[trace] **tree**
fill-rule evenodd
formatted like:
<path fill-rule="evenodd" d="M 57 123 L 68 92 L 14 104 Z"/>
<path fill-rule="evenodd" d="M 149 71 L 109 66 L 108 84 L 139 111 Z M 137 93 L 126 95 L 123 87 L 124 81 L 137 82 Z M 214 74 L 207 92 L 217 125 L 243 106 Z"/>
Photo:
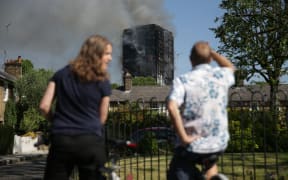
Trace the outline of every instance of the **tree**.
<path fill-rule="evenodd" d="M 51 77 L 53 73 L 52 71 L 41 69 L 37 70 L 33 69 L 31 70 L 30 70 L 26 73 L 21 78 L 16 81 L 15 86 L 17 90 L 19 98 L 19 100 L 17 104 L 17 127 L 24 131 L 27 131 L 31 129 L 36 129 L 38 128 L 34 126 L 40 125 L 39 126 L 43 123 L 43 117 L 42 119 L 38 110 L 39 103 L 42 97 L 48 83 L 48 82 Z M 29 127 L 32 123 L 34 127 Z M 34 122 L 29 122 L 29 121 L 33 121 Z"/>
<path fill-rule="evenodd" d="M 144 77 L 140 76 L 138 77 L 134 77 L 132 80 L 132 84 L 136 86 L 140 86 L 151 85 L 155 85 L 157 84 L 156 80 L 152 77 Z"/>
<path fill-rule="evenodd" d="M 35 131 L 39 130 L 41 126 L 43 127 L 46 121 L 45 120 L 45 119 L 39 112 L 36 108 L 28 108 L 23 114 L 23 118 L 20 124 L 20 129 L 25 131 L 28 132 Z"/>
<path fill-rule="evenodd" d="M 15 128 L 17 121 L 17 119 L 16 104 L 14 100 L 8 100 L 5 106 L 4 118 L 5 120 L 5 125 L 9 126 L 13 128 Z"/>
<path fill-rule="evenodd" d="M 270 106 L 272 111 L 276 113 L 277 94 L 281 76 L 287 74 L 288 46 L 288 0 L 241 0 L 237 1 L 233 0 L 223 0 L 219 7 L 226 11 L 222 17 L 217 17 L 215 21 L 221 24 L 216 28 L 212 28 L 212 30 L 220 40 L 221 44 L 219 47 L 219 51 L 224 52 L 236 65 L 245 75 L 247 80 L 256 75 L 262 77 L 270 86 Z"/>
<path fill-rule="evenodd" d="M 22 61 L 22 73 L 23 75 L 33 70 L 34 66 L 30 60 L 28 59 L 26 59 Z"/>
<path fill-rule="evenodd" d="M 53 72 L 48 70 L 41 69 L 39 70 L 32 70 L 29 72 L 23 75 L 23 77 L 16 81 L 16 88 L 21 102 L 26 104 L 30 107 L 36 108 L 37 109 L 42 96 L 45 90 L 49 80 L 51 77 Z"/>
<path fill-rule="evenodd" d="M 116 89 L 120 87 L 120 85 L 116 83 L 112 83 L 111 86 L 112 89 Z"/>

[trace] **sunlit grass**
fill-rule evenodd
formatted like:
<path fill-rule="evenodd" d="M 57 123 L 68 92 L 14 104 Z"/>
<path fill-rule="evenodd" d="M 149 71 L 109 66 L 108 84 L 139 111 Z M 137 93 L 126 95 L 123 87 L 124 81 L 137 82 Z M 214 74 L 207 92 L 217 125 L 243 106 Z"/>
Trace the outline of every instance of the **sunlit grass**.
<path fill-rule="evenodd" d="M 243 179 L 245 175 L 245 179 L 249 179 L 256 173 L 256 179 L 264 179 L 266 173 L 273 175 L 276 174 L 276 161 L 275 154 L 271 153 L 266 153 L 266 172 L 265 171 L 265 166 L 264 153 L 256 153 L 254 157 L 252 153 L 246 153 L 242 155 L 239 153 L 230 154 L 226 153 L 220 158 L 218 163 L 219 167 L 219 171 L 223 173 L 231 179 L 238 180 Z M 167 156 L 162 155 L 160 156 L 146 157 L 140 156 L 121 159 L 120 164 L 121 168 L 119 172 L 121 179 L 127 179 L 128 175 L 133 175 L 133 179 L 142 180 L 149 179 L 155 179 L 166 180 L 166 171 L 169 165 L 171 159 L 171 155 Z M 278 169 L 280 177 L 284 176 L 284 179 L 288 179 L 288 153 L 278 153 Z M 255 165 L 253 163 L 255 158 Z"/>
<path fill-rule="evenodd" d="M 276 179 L 288 179 L 288 153 L 278 153 L 278 169 L 280 177 L 276 178 L 276 153 L 267 153 L 264 159 L 264 153 L 255 153 L 254 155 L 251 153 L 246 153 L 242 154 L 238 153 L 225 153 L 219 160 L 218 165 L 219 171 L 229 177 L 229 179 L 237 180 L 241 180 L 245 179 L 249 180 L 252 179 L 253 175 L 256 174 L 256 179 L 259 180 L 265 179 L 265 174 L 269 174 Z M 148 157 L 140 156 L 124 157 L 119 161 L 120 169 L 117 173 L 121 178 L 121 180 L 132 180 L 132 179 L 128 177 L 133 177 L 133 180 L 161 180 L 166 180 L 166 170 L 168 169 L 169 163 L 172 157 L 171 155 L 158 155 L 154 156 L 146 156 Z M 73 179 L 76 180 L 77 173 L 75 173 Z M 266 162 L 266 168 L 264 167 Z"/>
<path fill-rule="evenodd" d="M 242 155 L 239 153 L 230 154 L 226 153 L 219 161 L 219 170 L 231 178 L 236 179 L 242 180 L 244 175 L 248 179 L 256 173 L 256 179 L 264 179 L 265 174 L 271 174 L 271 176 L 276 176 L 277 172 L 276 161 L 276 153 L 267 153 L 264 159 L 264 153 L 255 153 L 254 155 L 251 153 L 246 153 Z M 288 178 L 288 153 L 278 153 L 278 169 L 280 177 Z M 266 158 L 266 163 L 265 161 Z"/>
<path fill-rule="evenodd" d="M 166 171 L 168 168 L 169 163 L 171 158 L 171 156 L 161 156 L 145 157 L 141 156 L 130 158 L 125 159 L 121 160 L 120 165 L 122 167 L 120 171 L 120 175 L 121 179 L 126 179 L 123 177 L 129 177 L 127 176 L 132 175 L 134 180 L 135 179 L 139 180 L 152 179 L 166 179 Z"/>

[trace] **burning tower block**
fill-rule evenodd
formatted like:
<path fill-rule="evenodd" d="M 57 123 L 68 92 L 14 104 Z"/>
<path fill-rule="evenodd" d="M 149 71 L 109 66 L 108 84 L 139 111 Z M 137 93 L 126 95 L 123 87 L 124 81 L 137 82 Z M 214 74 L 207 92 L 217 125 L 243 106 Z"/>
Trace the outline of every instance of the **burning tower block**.
<path fill-rule="evenodd" d="M 124 29 L 122 38 L 123 48 L 123 69 L 126 73 L 127 71 L 134 76 L 139 76 L 149 77 L 154 77 L 159 85 L 170 85 L 174 77 L 174 40 L 172 32 L 169 31 L 163 28 L 158 25 L 152 24 L 137 26 L 132 28 Z"/>

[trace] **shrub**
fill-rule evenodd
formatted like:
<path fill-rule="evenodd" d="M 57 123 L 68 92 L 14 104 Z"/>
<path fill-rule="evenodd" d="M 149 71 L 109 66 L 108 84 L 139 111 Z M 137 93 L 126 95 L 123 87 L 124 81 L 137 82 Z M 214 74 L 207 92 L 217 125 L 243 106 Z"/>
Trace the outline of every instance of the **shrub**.
<path fill-rule="evenodd" d="M 229 143 L 227 151 L 230 152 L 249 152 L 253 151 L 260 152 L 266 151 L 269 152 L 275 152 L 276 148 L 276 142 L 278 147 L 278 151 L 286 151 L 288 146 L 286 142 L 288 135 L 287 129 L 281 129 L 277 128 L 279 122 L 275 119 L 273 119 L 271 112 L 266 110 L 258 111 L 241 110 L 239 111 L 235 110 L 229 112 L 229 128 L 231 139 Z"/>
<path fill-rule="evenodd" d="M 6 103 L 5 108 L 4 117 L 5 125 L 12 127 L 15 129 L 15 128 L 17 121 L 17 120 L 16 103 L 12 100 L 10 100 Z"/>
<path fill-rule="evenodd" d="M 158 149 L 158 145 L 156 137 L 154 133 L 148 133 L 146 134 L 145 134 L 143 138 L 142 138 L 138 144 L 138 149 L 139 153 L 143 154 L 144 155 L 153 155 L 157 154 Z"/>
<path fill-rule="evenodd" d="M 279 147 L 279 151 L 283 152 L 287 152 L 288 148 L 287 138 L 288 140 L 288 134 L 287 129 L 286 131 L 282 131 L 280 132 L 277 140 L 279 141 L 277 142 L 279 146 L 278 149 Z"/>
<path fill-rule="evenodd" d="M 138 86 L 153 85 L 157 85 L 157 83 L 155 79 L 156 78 L 150 77 L 145 77 L 139 76 L 141 77 L 136 77 L 132 79 L 132 83 L 134 86 Z"/>
<path fill-rule="evenodd" d="M 22 122 L 21 120 L 20 127 L 21 131 L 25 132 L 25 133 L 33 131 L 36 131 L 40 129 L 40 127 L 45 121 L 44 117 L 40 115 L 40 114 L 37 110 L 33 108 L 29 108 L 28 110 L 24 112 L 24 116 Z"/>

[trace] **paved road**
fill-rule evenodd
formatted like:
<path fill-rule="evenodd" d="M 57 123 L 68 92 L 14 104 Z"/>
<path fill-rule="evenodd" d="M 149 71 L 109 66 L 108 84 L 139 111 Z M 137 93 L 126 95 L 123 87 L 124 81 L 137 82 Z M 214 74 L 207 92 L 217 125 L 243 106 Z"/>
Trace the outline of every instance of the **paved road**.
<path fill-rule="evenodd" d="M 45 166 L 45 162 L 46 158 L 43 156 L 44 157 L 35 158 L 31 160 L 22 161 L 17 163 L 3 166 L 0 166 L 0 180 L 40 180 L 42 179 Z"/>

